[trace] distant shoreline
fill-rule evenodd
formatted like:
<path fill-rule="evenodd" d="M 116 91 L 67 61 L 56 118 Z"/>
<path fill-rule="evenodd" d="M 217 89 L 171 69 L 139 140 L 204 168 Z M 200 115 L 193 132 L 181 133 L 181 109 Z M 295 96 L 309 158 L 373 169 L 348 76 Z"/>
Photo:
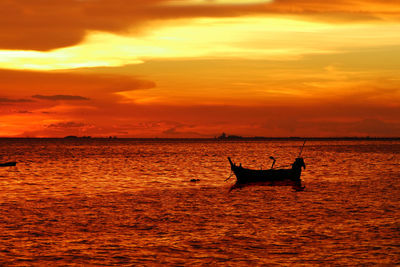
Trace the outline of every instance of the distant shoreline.
<path fill-rule="evenodd" d="M 64 140 L 68 141 L 77 140 L 103 140 L 116 141 L 120 140 L 129 141 L 205 141 L 228 142 L 253 141 L 305 141 L 303 140 L 312 141 L 400 141 L 400 137 L 250 137 L 218 138 L 128 138 L 120 137 L 116 138 L 102 137 L 89 137 L 85 136 L 83 137 L 67 137 L 69 138 L 63 137 L 0 137 L 0 140 L 26 140 L 30 139 L 35 140 Z"/>

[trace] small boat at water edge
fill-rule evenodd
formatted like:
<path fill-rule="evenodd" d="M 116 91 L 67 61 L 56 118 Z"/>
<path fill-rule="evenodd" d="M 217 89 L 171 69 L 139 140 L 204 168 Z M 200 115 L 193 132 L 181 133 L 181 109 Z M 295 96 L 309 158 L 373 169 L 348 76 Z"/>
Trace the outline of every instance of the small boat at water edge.
<path fill-rule="evenodd" d="M 0 163 L 0 167 L 5 167 L 16 166 L 17 162 L 8 162 L 4 163 Z"/>
<path fill-rule="evenodd" d="M 245 168 L 242 167 L 241 164 L 239 166 L 232 162 L 231 158 L 228 157 L 231 167 L 231 169 L 235 175 L 237 179 L 235 184 L 231 187 L 230 191 L 236 188 L 240 188 L 246 185 L 255 184 L 259 185 L 280 186 L 292 186 L 295 190 L 300 191 L 306 188 L 301 185 L 301 177 L 300 179 L 302 168 L 306 168 L 303 158 L 298 157 L 292 165 L 292 168 L 286 169 L 272 169 L 275 162 L 275 158 L 271 169 L 265 170 L 257 170 Z"/>

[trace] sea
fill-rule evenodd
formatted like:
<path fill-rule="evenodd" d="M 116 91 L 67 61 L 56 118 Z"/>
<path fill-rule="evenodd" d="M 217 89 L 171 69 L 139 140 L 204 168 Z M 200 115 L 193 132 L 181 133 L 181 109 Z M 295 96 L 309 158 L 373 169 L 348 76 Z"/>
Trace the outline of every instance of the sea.
<path fill-rule="evenodd" d="M 307 141 L 302 152 L 306 167 L 302 174 L 303 192 L 287 186 L 267 186 L 253 185 L 229 191 L 236 179 L 231 174 L 228 156 L 236 163 L 248 168 L 267 169 L 271 167 L 270 155 L 276 159 L 276 168 L 287 168 L 298 156 L 304 142 L 300 140 L 231 140 L 163 140 L 79 139 L 0 139 L 0 162 L 17 161 L 16 167 L 0 167 L 0 266 L 275 266 L 400 266 L 400 141 L 338 140 Z"/>

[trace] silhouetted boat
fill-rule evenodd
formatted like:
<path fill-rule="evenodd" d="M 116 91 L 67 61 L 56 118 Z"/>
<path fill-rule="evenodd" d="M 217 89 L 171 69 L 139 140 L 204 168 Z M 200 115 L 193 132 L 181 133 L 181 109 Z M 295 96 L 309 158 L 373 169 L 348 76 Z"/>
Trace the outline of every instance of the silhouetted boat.
<path fill-rule="evenodd" d="M 305 189 L 301 184 L 301 173 L 303 167 L 305 170 L 305 164 L 303 158 L 298 157 L 292 165 L 292 168 L 284 169 L 273 169 L 273 166 L 276 160 L 272 157 L 270 158 L 274 160 L 271 169 L 265 170 L 258 170 L 243 168 L 240 163 L 239 167 L 228 157 L 231 167 L 231 169 L 235 175 L 237 179 L 236 183 L 232 186 L 231 190 L 235 188 L 240 188 L 246 185 L 251 184 L 258 184 L 274 186 L 293 186 L 294 189 L 299 190 Z"/>
<path fill-rule="evenodd" d="M 0 163 L 0 167 L 3 167 L 16 166 L 17 162 L 8 162 L 4 163 Z"/>

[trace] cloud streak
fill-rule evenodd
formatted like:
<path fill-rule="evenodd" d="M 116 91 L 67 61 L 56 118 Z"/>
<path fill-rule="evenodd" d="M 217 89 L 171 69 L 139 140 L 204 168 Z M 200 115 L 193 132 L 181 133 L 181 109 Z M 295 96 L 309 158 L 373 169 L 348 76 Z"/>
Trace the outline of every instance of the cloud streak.
<path fill-rule="evenodd" d="M 9 103 L 26 103 L 33 102 L 33 100 L 29 99 L 15 99 L 3 97 L 0 97 L 0 104 L 3 103 L 3 104 L 6 103 L 6 104 Z"/>
<path fill-rule="evenodd" d="M 45 100 L 51 100 L 56 101 L 60 100 L 69 101 L 87 101 L 91 99 L 82 96 L 72 95 L 33 95 L 32 98 L 40 99 Z"/>
<path fill-rule="evenodd" d="M 356 24 L 351 26 L 345 25 L 331 25 L 324 23 L 285 18 L 251 17 L 231 18 L 205 18 L 171 22 L 163 27 L 148 29 L 146 35 L 138 36 L 126 34 L 122 35 L 99 32 L 89 32 L 83 43 L 73 47 L 58 49 L 50 52 L 18 51 L 0 51 L 0 67 L 10 69 L 56 70 L 63 69 L 90 68 L 102 66 L 111 67 L 142 63 L 152 60 L 188 59 L 197 58 L 291 60 L 297 60 L 307 55 L 314 54 L 335 54 L 356 49 L 364 49 L 376 47 L 400 46 L 400 39 L 395 37 L 400 30 L 400 24 Z"/>
<path fill-rule="evenodd" d="M 162 0 L 120 0 L 110 1 L 106 0 L 88 1 L 66 0 L 44 0 L 39 1 L 23 0 L 19 1 L 0 1 L 0 49 L 13 49 L 47 51 L 53 49 L 75 45 L 83 41 L 87 32 L 94 31 L 101 31 L 122 34 L 134 31 L 139 34 L 148 27 L 148 23 L 184 18 L 217 17 L 232 17 L 254 15 L 272 15 L 281 14 L 299 16 L 310 19 L 336 22 L 341 21 L 371 21 L 375 20 L 388 21 L 398 21 L 400 9 L 397 1 L 359 0 L 352 0 L 346 1 L 342 0 L 328 1 L 306 0 L 279 0 L 263 3 L 251 1 L 242 1 L 237 4 L 210 5 L 208 1 L 198 2 L 194 5 L 189 1 L 178 1 L 183 4 L 170 4 L 170 1 Z"/>
<path fill-rule="evenodd" d="M 21 98 L 26 98 L 27 93 L 33 96 L 32 92 L 42 96 L 51 96 L 52 99 L 55 91 L 63 93 L 56 95 L 79 96 L 81 92 L 85 92 L 85 98 L 95 98 L 109 97 L 113 94 L 118 92 L 129 91 L 140 89 L 147 89 L 155 87 L 155 83 L 152 81 L 125 74 L 114 73 L 106 75 L 99 73 L 63 72 L 47 72 L 25 71 L 0 70 L 0 78 L 4 92 L 12 92 L 12 95 Z"/>
<path fill-rule="evenodd" d="M 59 128 L 63 129 L 76 128 L 80 128 L 86 126 L 88 126 L 83 123 L 79 122 L 68 121 L 70 122 L 62 122 L 54 124 L 51 124 L 46 127 L 49 128 Z"/>

